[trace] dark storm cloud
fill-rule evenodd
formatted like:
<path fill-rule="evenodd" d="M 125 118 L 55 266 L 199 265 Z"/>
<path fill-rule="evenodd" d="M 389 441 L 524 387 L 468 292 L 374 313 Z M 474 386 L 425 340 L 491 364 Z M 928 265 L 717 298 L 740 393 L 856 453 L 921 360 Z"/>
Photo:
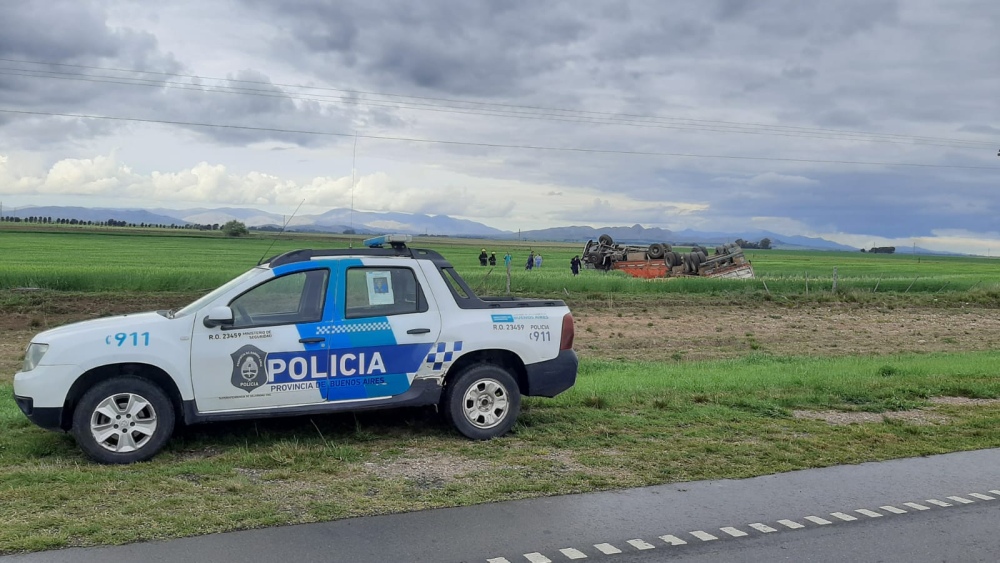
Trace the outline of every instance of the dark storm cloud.
<path fill-rule="evenodd" d="M 249 126 L 257 129 L 220 128 L 184 126 L 222 144 L 239 146 L 268 140 L 291 143 L 303 146 L 320 146 L 344 142 L 344 137 L 283 132 L 278 130 L 327 132 L 348 134 L 355 111 L 352 107 L 321 103 L 312 98 L 310 92 L 290 92 L 271 83 L 269 77 L 257 71 L 243 70 L 230 77 L 239 82 L 228 83 L 243 89 L 241 94 L 235 94 L 220 85 L 205 85 L 207 92 L 179 90 L 172 95 L 172 103 L 162 109 L 174 119 L 193 122 Z M 270 128 L 275 131 L 261 130 Z"/>
<path fill-rule="evenodd" d="M 315 3 L 292 0 L 285 2 L 246 0 L 248 4 L 287 24 L 291 32 L 285 40 L 300 47 L 286 55 L 300 66 L 311 64 L 302 55 L 333 59 L 326 73 L 316 71 L 327 79 L 336 80 L 338 66 L 346 66 L 366 75 L 370 80 L 390 84 L 406 84 L 424 89 L 457 94 L 511 95 L 524 89 L 523 80 L 563 64 L 565 48 L 586 34 L 593 24 L 571 5 L 563 3 L 508 2 L 492 4 L 460 1 L 440 2 L 412 2 L 408 1 Z"/>
<path fill-rule="evenodd" d="M 54 2 L 5 2 L 0 5 L 0 58 L 47 63 L 0 61 L 0 107 L 59 113 L 83 113 L 175 121 L 237 124 L 263 128 L 342 131 L 350 116 L 311 99 L 293 101 L 289 96 L 309 98 L 310 93 L 290 92 L 271 84 L 267 76 L 252 70 L 239 71 L 229 77 L 251 83 L 200 80 L 168 76 L 161 73 L 183 74 L 187 69 L 171 55 L 160 50 L 156 37 L 147 32 L 108 26 L 102 3 L 73 0 L 58 0 Z M 18 127 L 6 126 L 2 146 L 26 148 L 49 146 L 64 141 L 106 135 L 135 125 L 121 122 L 39 116 L 21 117 L 6 115 L 3 122 L 16 122 Z M 193 127 L 198 134 L 224 144 L 240 145 L 267 140 L 273 140 L 311 146 L 336 143 L 333 137 L 218 128 Z M 145 72 L 123 72 L 50 64 L 133 69 Z M 392 122 L 379 112 L 368 112 L 368 118 L 380 122 Z M 232 93 L 233 87 L 242 89 L 240 94 Z"/>

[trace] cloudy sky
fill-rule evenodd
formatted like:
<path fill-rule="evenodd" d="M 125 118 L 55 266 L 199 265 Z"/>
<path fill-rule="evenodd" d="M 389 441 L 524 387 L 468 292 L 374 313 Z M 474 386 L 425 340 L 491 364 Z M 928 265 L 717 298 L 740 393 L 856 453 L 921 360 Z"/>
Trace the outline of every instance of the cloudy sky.
<path fill-rule="evenodd" d="M 890 244 L 1000 254 L 1000 3 L 993 0 L 848 0 L 560 1 L 264 0 L 29 0 L 0 3 L 0 198 L 5 208 L 35 205 L 138 207 L 252 207 L 277 213 L 314 213 L 337 207 L 452 215 L 511 230 L 570 225 L 626 225 L 733 232 L 761 230 L 826 238 L 857 246 Z"/>

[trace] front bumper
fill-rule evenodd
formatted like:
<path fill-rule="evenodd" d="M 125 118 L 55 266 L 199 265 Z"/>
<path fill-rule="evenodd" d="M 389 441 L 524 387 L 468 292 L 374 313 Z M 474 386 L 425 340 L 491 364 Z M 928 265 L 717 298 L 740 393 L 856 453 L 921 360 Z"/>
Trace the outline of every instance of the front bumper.
<path fill-rule="evenodd" d="M 63 410 L 66 394 L 72 381 L 73 369 L 69 366 L 46 366 L 40 365 L 28 372 L 15 373 L 13 391 L 15 401 L 22 412 L 34 423 L 43 428 L 55 430 L 64 429 L 62 424 Z"/>
<path fill-rule="evenodd" d="M 35 407 L 34 402 L 32 398 L 19 396 L 15 394 L 14 397 L 15 402 L 21 411 L 30 421 L 43 428 L 51 430 L 63 430 L 62 425 L 62 407 Z"/>
<path fill-rule="evenodd" d="M 551 360 L 526 365 L 527 379 L 527 391 L 525 395 L 534 396 L 553 397 L 573 386 L 576 380 L 578 365 L 578 359 L 574 349 L 560 351 L 557 357 Z"/>

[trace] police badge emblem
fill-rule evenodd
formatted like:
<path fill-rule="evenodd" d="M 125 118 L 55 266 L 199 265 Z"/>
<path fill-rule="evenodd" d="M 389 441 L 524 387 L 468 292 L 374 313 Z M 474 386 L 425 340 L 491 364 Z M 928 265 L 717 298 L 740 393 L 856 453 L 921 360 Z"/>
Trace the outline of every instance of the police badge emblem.
<path fill-rule="evenodd" d="M 233 362 L 233 369 L 231 379 L 232 386 L 250 393 L 267 382 L 266 361 L 266 353 L 252 345 L 245 345 L 231 355 Z"/>

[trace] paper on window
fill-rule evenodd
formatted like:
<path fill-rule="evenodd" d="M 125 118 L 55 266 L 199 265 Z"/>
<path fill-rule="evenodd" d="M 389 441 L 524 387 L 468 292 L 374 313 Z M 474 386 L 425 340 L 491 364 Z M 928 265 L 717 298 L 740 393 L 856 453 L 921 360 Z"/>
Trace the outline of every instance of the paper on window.
<path fill-rule="evenodd" d="M 389 271 L 366 271 L 366 277 L 369 301 L 369 305 L 390 305 L 394 304 L 394 299 L 391 281 L 391 275 Z"/>

